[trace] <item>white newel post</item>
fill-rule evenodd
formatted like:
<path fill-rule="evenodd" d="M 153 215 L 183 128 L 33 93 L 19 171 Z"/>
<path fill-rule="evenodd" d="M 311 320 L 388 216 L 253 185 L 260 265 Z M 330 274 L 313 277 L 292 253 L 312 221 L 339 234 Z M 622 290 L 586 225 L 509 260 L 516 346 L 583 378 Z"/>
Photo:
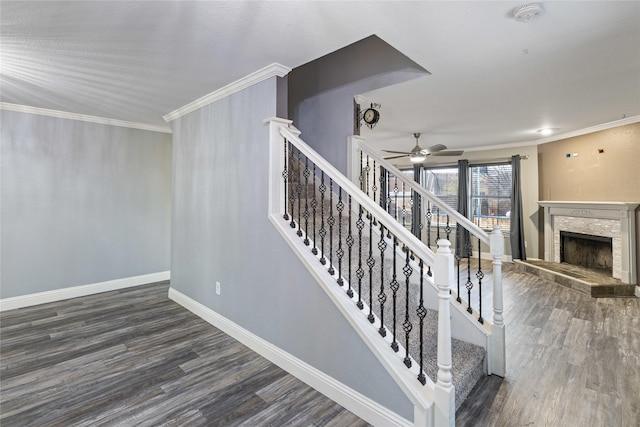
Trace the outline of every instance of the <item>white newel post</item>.
<path fill-rule="evenodd" d="M 361 171 L 360 150 L 360 146 L 364 140 L 360 136 L 354 135 L 347 138 L 347 177 L 351 182 L 360 187 L 360 175 Z"/>
<path fill-rule="evenodd" d="M 495 225 L 490 236 L 490 250 L 493 260 L 493 320 L 490 353 L 488 356 L 488 374 L 494 374 L 504 377 L 506 373 L 506 355 L 505 328 L 503 314 L 503 298 L 502 275 L 502 260 L 504 253 L 504 238 L 500 226 Z"/>
<path fill-rule="evenodd" d="M 450 291 L 454 276 L 454 258 L 450 248 L 450 242 L 444 238 L 437 242 L 438 246 L 434 262 L 434 277 L 438 290 L 439 305 L 438 310 L 438 340 L 437 361 L 438 369 L 435 393 L 434 424 L 438 426 L 455 426 L 455 390 L 452 382 L 451 327 L 450 304 Z"/>
<path fill-rule="evenodd" d="M 285 201 L 284 180 L 282 174 L 285 164 L 284 138 L 280 134 L 281 127 L 287 127 L 292 124 L 292 121 L 275 117 L 273 118 L 265 119 L 265 123 L 269 123 L 269 153 L 268 200 L 268 210 L 270 215 L 274 214 L 283 215 L 285 211 L 284 202 Z"/>

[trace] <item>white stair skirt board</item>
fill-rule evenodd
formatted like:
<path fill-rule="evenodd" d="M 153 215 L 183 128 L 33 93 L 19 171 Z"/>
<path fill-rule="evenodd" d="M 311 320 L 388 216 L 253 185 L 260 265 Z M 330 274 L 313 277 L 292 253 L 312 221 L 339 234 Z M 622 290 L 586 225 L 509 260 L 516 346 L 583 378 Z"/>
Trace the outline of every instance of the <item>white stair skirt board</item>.
<path fill-rule="evenodd" d="M 412 426 L 413 423 L 319 370 L 247 330 L 173 288 L 169 288 L 169 298 L 209 323 L 248 347 L 252 350 L 334 401 L 374 426 Z"/>
<path fill-rule="evenodd" d="M 3 311 L 27 307 L 79 297 L 148 284 L 163 281 L 170 280 L 170 271 L 161 272 L 129 277 L 102 282 L 59 289 L 55 290 L 36 293 L 2 299 L 0 301 L 0 312 Z"/>

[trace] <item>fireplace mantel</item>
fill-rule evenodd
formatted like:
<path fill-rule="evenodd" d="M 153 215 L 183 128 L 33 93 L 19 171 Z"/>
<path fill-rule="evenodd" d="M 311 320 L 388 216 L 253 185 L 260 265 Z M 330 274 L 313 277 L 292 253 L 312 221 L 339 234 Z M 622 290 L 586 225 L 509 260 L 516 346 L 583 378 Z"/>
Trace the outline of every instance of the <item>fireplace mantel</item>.
<path fill-rule="evenodd" d="M 613 241 L 613 254 L 614 258 L 613 277 L 619 279 L 625 283 L 636 284 L 636 224 L 635 211 L 640 202 L 598 202 L 576 201 L 538 201 L 539 206 L 544 207 L 544 227 L 545 249 L 544 260 L 552 262 L 559 262 L 559 231 L 567 231 L 611 237 Z"/>

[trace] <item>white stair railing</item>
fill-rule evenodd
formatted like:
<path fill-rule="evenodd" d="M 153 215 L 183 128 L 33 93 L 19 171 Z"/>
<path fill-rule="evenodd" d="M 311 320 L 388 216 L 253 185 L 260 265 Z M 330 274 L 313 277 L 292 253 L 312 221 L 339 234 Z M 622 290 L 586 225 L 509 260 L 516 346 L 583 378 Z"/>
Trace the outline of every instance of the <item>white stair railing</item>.
<path fill-rule="evenodd" d="M 298 132 L 289 120 L 274 118 L 268 120 L 270 136 L 269 173 L 269 219 L 306 265 L 326 292 L 405 394 L 414 407 L 414 426 L 453 426 L 455 422 L 455 397 L 452 383 L 450 293 L 453 277 L 453 257 L 449 248 L 450 243 L 444 239 L 438 242 L 439 249 L 435 254 L 359 188 L 301 140 Z M 373 234 L 378 239 L 376 247 L 384 260 L 387 246 L 392 254 L 405 253 L 407 270 L 411 271 L 409 255 L 420 265 L 420 296 L 422 292 L 423 265 L 432 267 L 438 288 L 439 310 L 437 366 L 437 378 L 435 382 L 424 375 L 422 354 L 415 360 L 403 346 L 401 339 L 390 332 L 386 322 L 382 322 L 379 316 L 372 313 L 372 283 L 369 283 L 369 301 L 357 292 L 339 266 L 343 256 L 336 249 L 338 268 L 325 260 L 336 259 L 331 251 L 325 256 L 324 242 L 325 234 L 324 199 L 327 186 L 332 195 L 338 193 L 339 201 L 330 205 L 340 206 L 337 214 L 332 211 L 328 224 L 332 228 L 336 220 L 341 224 L 344 207 L 351 226 L 353 215 L 361 238 L 364 227 L 368 227 L 369 249 L 371 255 Z M 307 224 L 311 206 L 323 212 L 319 234 L 322 244 L 317 246 L 315 231 L 311 232 Z M 425 310 L 421 299 L 413 321 L 422 331 Z M 417 328 L 413 327 L 406 309 L 407 317 L 402 325 L 407 341 L 412 330 L 414 335 Z M 379 301 L 384 305 L 385 295 L 384 285 L 380 285 Z M 309 184 L 316 179 L 322 195 L 317 196 L 315 187 Z M 408 296 L 410 271 L 405 276 Z M 304 194 L 305 200 L 304 207 L 300 201 Z M 343 236 L 348 245 L 350 236 Z M 368 414 L 357 414 L 366 419 Z M 338 248 L 342 249 L 342 236 Z M 307 203 L 310 196 L 313 203 Z"/>
<path fill-rule="evenodd" d="M 505 327 L 503 317 L 502 260 L 504 253 L 504 237 L 499 226 L 495 225 L 490 235 L 414 180 L 407 176 L 365 144 L 360 136 L 352 136 L 348 142 L 348 174 L 352 180 L 386 210 L 392 200 L 386 196 L 392 192 L 383 193 L 383 180 L 392 176 L 395 181 L 401 183 L 401 192 L 405 200 L 406 194 L 410 193 L 410 203 L 419 199 L 418 206 L 426 212 L 425 220 L 427 227 L 421 222 L 417 233 L 429 248 L 432 240 L 430 226 L 444 216 L 447 220 L 435 225 L 435 231 L 439 237 L 443 224 L 447 240 L 451 229 L 450 219 L 455 222 L 455 227 L 469 231 L 469 235 L 475 237 L 478 245 L 474 255 L 471 247 L 467 248 L 468 255 L 456 256 L 458 271 L 455 282 L 452 286 L 454 297 L 451 301 L 459 304 L 457 308 L 463 308 L 463 315 L 469 315 L 485 326 L 486 343 L 481 344 L 487 349 L 487 373 L 505 377 L 506 369 Z M 483 269 L 481 244 L 488 245 L 492 261 L 492 303 L 493 315 L 491 319 L 484 318 L 482 310 L 482 295 L 483 285 L 482 280 L 489 277 Z M 472 263 L 477 266 L 477 271 L 471 272 Z M 466 277 L 460 269 L 461 263 L 466 272 Z M 413 208 L 402 205 L 402 211 Z M 428 235 L 424 236 L 426 227 Z"/>

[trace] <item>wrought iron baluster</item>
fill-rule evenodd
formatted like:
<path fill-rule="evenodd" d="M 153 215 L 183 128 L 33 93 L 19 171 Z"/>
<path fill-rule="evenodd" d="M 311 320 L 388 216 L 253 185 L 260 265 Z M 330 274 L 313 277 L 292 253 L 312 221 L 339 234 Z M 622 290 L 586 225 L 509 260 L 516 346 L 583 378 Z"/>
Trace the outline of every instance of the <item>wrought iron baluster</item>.
<path fill-rule="evenodd" d="M 406 206 L 405 187 L 404 180 L 402 183 L 402 209 L 401 213 L 402 217 L 402 223 L 403 227 L 406 227 L 406 219 L 407 213 Z"/>
<path fill-rule="evenodd" d="M 358 239 L 359 243 L 358 248 L 358 268 L 356 272 L 356 275 L 358 279 L 358 299 L 357 306 L 359 309 L 363 309 L 362 294 L 362 279 L 364 276 L 364 271 L 362 267 L 362 231 L 365 225 L 365 224 L 362 218 L 363 208 L 359 205 L 359 210 L 358 219 L 356 222 L 356 226 L 358 230 Z"/>
<path fill-rule="evenodd" d="M 308 192 L 309 184 L 308 182 L 310 174 L 309 165 L 309 160 L 305 155 L 305 169 L 303 173 L 305 180 L 305 208 L 303 213 L 305 228 L 305 235 L 304 244 L 308 247 L 310 243 L 308 230 L 309 214 L 309 202 L 308 204 L 309 196 L 309 190 Z"/>
<path fill-rule="evenodd" d="M 380 239 L 378 243 L 378 248 L 380 251 L 380 272 L 380 291 L 378 295 L 378 301 L 380 304 L 380 327 L 378 331 L 382 337 L 386 337 L 386 330 L 384 324 L 384 305 L 387 298 L 384 289 L 384 256 L 387 245 L 384 236 L 384 226 L 380 222 Z"/>
<path fill-rule="evenodd" d="M 352 198 L 350 194 L 348 196 L 348 235 L 346 239 L 346 242 L 348 250 L 348 287 L 347 294 L 351 299 L 353 295 L 352 282 L 353 284 L 352 275 L 352 248 L 354 244 L 354 240 L 352 232 Z"/>
<path fill-rule="evenodd" d="M 313 167 L 313 197 L 311 201 L 313 221 L 312 219 L 312 230 L 313 236 L 312 234 L 313 244 L 312 253 L 317 256 L 318 250 L 316 242 L 316 233 L 317 213 L 317 209 L 316 186 L 316 166 L 314 162 Z"/>
<path fill-rule="evenodd" d="M 294 218 L 295 206 L 295 191 L 293 179 L 294 177 L 294 154 L 295 148 L 290 142 L 289 160 L 288 158 L 289 164 L 289 176 L 291 180 L 289 187 L 290 192 L 289 196 L 290 206 L 290 224 L 289 224 L 292 229 L 295 229 L 296 226 Z"/>
<path fill-rule="evenodd" d="M 333 181 L 330 177 L 329 194 L 329 216 L 327 222 L 329 225 L 329 258 L 328 256 L 329 267 L 328 271 L 332 276 L 335 274 L 335 270 L 333 266 L 333 228 L 335 221 L 333 210 Z"/>
<path fill-rule="evenodd" d="M 427 210 L 425 215 L 426 219 L 427 227 L 427 246 L 430 250 L 431 248 L 431 228 L 432 216 L 433 216 L 431 208 L 431 202 L 427 200 Z M 431 278 L 433 274 L 431 270 L 431 266 L 429 264 L 427 273 Z"/>
<path fill-rule="evenodd" d="M 398 197 L 399 189 L 396 175 L 394 175 L 394 190 L 393 188 L 394 196 L 394 213 L 393 215 L 395 220 L 398 220 Z"/>
<path fill-rule="evenodd" d="M 471 280 L 471 259 L 472 251 L 471 244 L 469 241 L 467 244 L 467 252 L 466 256 L 467 260 L 467 275 L 468 277 L 465 286 L 468 292 L 468 303 L 467 312 L 472 314 L 471 301 L 471 291 L 473 287 L 473 284 Z"/>
<path fill-rule="evenodd" d="M 450 235 L 452 228 L 451 230 L 450 223 L 450 218 L 448 214 L 446 216 L 446 227 L 445 225 L 446 239 L 449 240 L 450 240 Z"/>
<path fill-rule="evenodd" d="M 301 227 L 302 223 L 301 217 L 302 217 L 301 201 L 302 197 L 302 172 L 301 163 L 302 165 L 301 156 L 302 154 L 300 150 L 298 150 L 297 163 L 297 181 L 296 190 L 298 202 L 297 205 L 298 211 L 297 209 L 298 222 L 297 220 L 298 225 L 298 229 L 296 233 L 300 238 L 303 234 Z"/>
<path fill-rule="evenodd" d="M 459 303 L 463 302 L 462 301 L 460 291 L 460 279 L 461 281 L 460 273 L 461 253 L 456 253 L 459 251 L 456 251 L 455 260 L 456 260 L 457 268 L 457 296 L 456 301 Z M 457 242 L 458 246 L 459 242 Z"/>
<path fill-rule="evenodd" d="M 400 285 L 397 279 L 396 263 L 397 261 L 397 248 L 398 244 L 396 235 L 393 238 L 393 245 L 392 252 L 393 250 L 392 279 L 390 284 L 390 288 L 393 292 L 392 296 L 393 300 L 393 317 L 392 321 L 393 333 L 393 341 L 390 347 L 396 352 L 398 352 L 399 346 L 397 340 L 397 293 L 399 289 Z"/>
<path fill-rule="evenodd" d="M 405 319 L 403 323 L 403 329 L 405 333 L 405 350 L 406 352 L 404 360 L 404 364 L 409 368 L 410 368 L 412 364 L 409 354 L 409 343 L 410 333 L 412 329 L 412 325 L 409 318 L 409 299 L 410 277 L 413 271 L 412 267 L 410 265 L 410 259 L 409 252 L 407 249 L 406 254 L 406 258 L 405 265 L 403 268 L 403 272 L 406 278 L 405 285 Z"/>
<path fill-rule="evenodd" d="M 421 384 L 426 385 L 426 378 L 424 372 L 424 355 L 423 346 L 424 340 L 423 336 L 424 324 L 424 319 L 427 313 L 427 312 L 424 306 L 423 290 L 424 272 L 423 260 L 421 258 L 419 262 L 420 272 L 420 294 L 419 305 L 417 310 L 417 314 L 419 319 L 419 343 L 420 365 L 420 372 L 417 378 Z"/>
<path fill-rule="evenodd" d="M 440 234 L 440 210 L 439 206 L 436 206 L 436 212 L 437 226 L 437 230 L 436 243 L 441 239 Z"/>
<path fill-rule="evenodd" d="M 364 152 L 360 151 L 360 173 L 359 178 L 360 188 L 363 192 L 365 189 L 365 184 L 364 169 L 363 162 L 364 158 L 363 153 Z"/>
<path fill-rule="evenodd" d="M 288 186 L 288 182 L 289 174 L 287 164 L 288 166 L 288 149 L 289 141 L 285 139 L 284 142 L 284 169 L 282 175 L 284 182 L 284 212 L 283 217 L 285 221 L 289 220 L 289 216 L 287 212 Z"/>
<path fill-rule="evenodd" d="M 344 254 L 344 250 L 342 246 L 342 215 L 344 208 L 344 204 L 342 198 L 342 189 L 340 186 L 338 189 L 338 203 L 336 206 L 338 213 L 338 248 L 336 252 L 337 257 L 338 261 L 338 276 L 337 283 L 341 286 L 343 285 L 342 266 L 342 261 Z"/>
<path fill-rule="evenodd" d="M 320 239 L 320 255 L 321 253 L 320 263 L 325 266 L 326 262 L 324 246 L 326 234 L 325 222 L 324 209 L 324 199 L 326 190 L 326 186 L 324 182 L 324 171 L 321 171 L 321 182 L 319 187 L 320 195 L 320 203 L 321 219 L 321 223 L 319 231 Z"/>
<path fill-rule="evenodd" d="M 371 189 L 372 189 L 373 200 L 375 203 L 378 188 L 376 184 L 376 162 L 374 158 L 373 162 L 372 175 L 372 185 Z M 372 218 L 374 225 L 377 225 L 377 218 L 370 214 L 370 218 Z"/>
<path fill-rule="evenodd" d="M 476 274 L 478 281 L 479 303 L 479 316 L 478 320 L 482 325 L 484 322 L 482 315 L 482 279 L 484 278 L 484 274 L 482 270 L 481 263 L 481 241 L 478 237 L 478 270 Z"/>
<path fill-rule="evenodd" d="M 431 203 L 429 200 L 427 203 L 426 221 L 427 223 L 427 247 L 431 249 L 431 230 L 432 216 L 433 216 L 431 207 Z"/>
<path fill-rule="evenodd" d="M 372 242 L 373 238 L 373 218 L 369 220 L 369 252 L 367 261 L 367 265 L 369 269 L 369 309 L 368 320 L 373 324 L 375 319 L 373 313 L 373 269 L 375 265 L 375 261 L 373 257 L 373 246 Z"/>

